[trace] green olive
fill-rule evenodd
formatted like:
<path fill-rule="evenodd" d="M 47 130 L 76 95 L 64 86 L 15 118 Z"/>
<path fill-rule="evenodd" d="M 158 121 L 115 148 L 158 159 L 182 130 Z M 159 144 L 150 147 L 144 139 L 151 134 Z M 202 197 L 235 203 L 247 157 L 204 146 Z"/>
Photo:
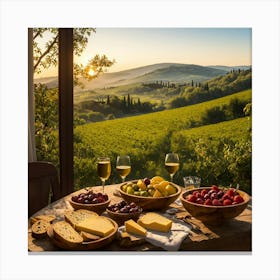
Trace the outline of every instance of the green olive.
<path fill-rule="evenodd" d="M 141 191 L 140 194 L 140 196 L 144 196 L 145 197 L 149 196 L 148 192 L 146 191 Z"/>
<path fill-rule="evenodd" d="M 134 190 L 133 190 L 132 186 L 127 186 L 127 188 L 126 193 L 130 194 L 134 194 Z"/>

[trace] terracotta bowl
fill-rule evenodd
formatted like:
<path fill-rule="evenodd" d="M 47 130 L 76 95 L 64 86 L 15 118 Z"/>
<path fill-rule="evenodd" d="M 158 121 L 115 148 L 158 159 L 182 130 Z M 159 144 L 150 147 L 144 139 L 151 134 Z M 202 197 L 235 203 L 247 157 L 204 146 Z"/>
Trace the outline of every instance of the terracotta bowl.
<path fill-rule="evenodd" d="M 102 203 L 92 204 L 87 204 L 79 203 L 75 202 L 70 199 L 69 201 L 72 207 L 76 210 L 80 209 L 84 209 L 89 210 L 95 212 L 99 215 L 106 211 L 107 206 L 110 204 L 110 199 Z"/>
<path fill-rule="evenodd" d="M 144 210 L 158 210 L 165 209 L 179 197 L 181 193 L 181 188 L 173 183 L 169 183 L 171 184 L 177 189 L 177 193 L 164 197 L 157 197 L 159 198 L 149 197 L 138 196 L 134 195 L 125 193 L 127 192 L 122 191 L 122 186 L 128 183 L 126 182 L 120 186 L 119 191 L 123 199 L 129 203 L 133 202 L 138 205 Z M 137 181 L 132 181 L 133 183 L 137 183 Z"/>
<path fill-rule="evenodd" d="M 108 208 L 107 210 L 108 216 L 113 220 L 119 224 L 117 225 L 123 225 L 125 221 L 130 220 L 128 219 L 132 219 L 136 221 L 137 221 L 140 216 L 142 212 L 142 210 L 138 212 L 134 213 L 118 213 L 111 211 Z"/>
<path fill-rule="evenodd" d="M 248 194 L 243 191 L 238 190 L 239 195 L 243 197 L 244 200 L 245 201 L 239 204 L 224 206 L 215 206 L 203 205 L 187 201 L 185 198 L 195 190 L 201 191 L 203 189 L 212 189 L 209 187 L 204 187 L 202 188 L 198 188 L 186 191 L 182 193 L 180 199 L 184 207 L 192 216 L 206 224 L 218 225 L 241 214 L 246 208 L 251 198 Z"/>

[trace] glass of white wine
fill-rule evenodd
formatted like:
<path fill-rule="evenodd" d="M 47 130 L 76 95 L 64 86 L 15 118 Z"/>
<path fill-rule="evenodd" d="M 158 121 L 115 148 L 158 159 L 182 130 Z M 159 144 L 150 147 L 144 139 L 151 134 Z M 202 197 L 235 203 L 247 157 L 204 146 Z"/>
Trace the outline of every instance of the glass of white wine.
<path fill-rule="evenodd" d="M 103 193 L 104 195 L 105 181 L 110 177 L 111 171 L 111 165 L 110 158 L 108 157 L 99 157 L 97 161 L 97 171 L 98 175 L 100 178 L 102 182 Z"/>
<path fill-rule="evenodd" d="M 116 166 L 116 170 L 118 174 L 119 174 L 122 179 L 122 182 L 124 182 L 126 177 L 131 171 L 131 169 L 130 156 L 126 155 L 121 155 L 117 156 Z"/>
<path fill-rule="evenodd" d="M 178 171 L 179 167 L 179 157 L 177 153 L 167 153 L 165 157 L 165 167 L 168 173 L 170 174 L 171 182 L 173 182 L 173 178 L 174 174 Z"/>

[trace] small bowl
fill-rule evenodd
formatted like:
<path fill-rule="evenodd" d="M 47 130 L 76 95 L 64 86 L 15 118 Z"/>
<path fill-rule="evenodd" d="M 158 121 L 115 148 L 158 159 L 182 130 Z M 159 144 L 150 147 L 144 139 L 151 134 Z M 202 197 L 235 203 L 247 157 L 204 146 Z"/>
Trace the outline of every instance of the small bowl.
<path fill-rule="evenodd" d="M 86 204 L 75 202 L 70 199 L 69 201 L 72 207 L 76 210 L 80 209 L 84 209 L 89 210 L 95 212 L 99 215 L 106 211 L 107 206 L 110 204 L 110 199 L 109 199 L 106 201 L 101 203 L 91 204 Z"/>
<path fill-rule="evenodd" d="M 138 196 L 130 194 L 127 193 L 122 190 L 122 186 L 128 183 L 126 182 L 120 186 L 119 191 L 123 199 L 129 203 L 133 202 L 138 205 L 144 210 L 161 210 L 166 208 L 178 198 L 181 192 L 181 188 L 173 183 L 169 183 L 171 184 L 177 189 L 177 193 L 168 196 L 162 197 L 150 197 Z M 132 183 L 137 183 L 137 179 L 136 181 L 132 181 Z"/>
<path fill-rule="evenodd" d="M 120 213 L 114 212 L 108 209 L 106 209 L 107 212 L 109 217 L 118 223 L 118 225 L 123 225 L 125 221 L 132 219 L 136 221 L 137 221 L 141 214 L 143 210 L 142 208 L 140 211 L 133 213 Z"/>
<path fill-rule="evenodd" d="M 204 205 L 191 202 L 186 200 L 186 196 L 197 190 L 198 191 L 205 189 L 212 189 L 209 187 L 201 187 L 203 188 L 198 188 L 186 191 L 182 193 L 180 199 L 184 207 L 192 216 L 206 224 L 214 225 L 218 225 L 241 214 L 246 208 L 251 198 L 248 194 L 243 191 L 239 190 L 237 191 L 240 196 L 244 199 L 244 202 L 238 204 L 225 206 L 220 206 Z"/>

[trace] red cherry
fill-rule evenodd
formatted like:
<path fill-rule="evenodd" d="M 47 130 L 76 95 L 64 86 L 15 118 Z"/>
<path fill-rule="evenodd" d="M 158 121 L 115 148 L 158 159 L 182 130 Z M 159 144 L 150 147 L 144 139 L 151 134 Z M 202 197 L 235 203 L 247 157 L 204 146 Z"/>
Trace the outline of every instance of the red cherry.
<path fill-rule="evenodd" d="M 230 189 L 226 191 L 226 193 L 229 197 L 234 196 L 234 189 Z"/>
<path fill-rule="evenodd" d="M 192 194 L 196 196 L 198 193 L 199 195 L 199 190 L 198 192 L 197 190 L 192 193 Z"/>
<path fill-rule="evenodd" d="M 204 203 L 204 205 L 212 205 L 212 203 L 211 199 L 207 199 Z"/>
<path fill-rule="evenodd" d="M 210 195 L 208 193 L 203 196 L 204 200 L 206 200 L 210 198 Z"/>
<path fill-rule="evenodd" d="M 225 199 L 223 202 L 224 207 L 225 206 L 228 205 L 232 205 L 232 201 L 229 199 Z"/>
<path fill-rule="evenodd" d="M 227 194 L 224 194 L 222 198 L 222 200 L 225 200 L 227 199 L 234 200 L 230 198 L 232 197 Z"/>
<path fill-rule="evenodd" d="M 213 192 L 210 196 L 211 199 L 214 200 L 212 199 L 217 199 L 217 197 L 218 197 L 216 192 Z"/>
<path fill-rule="evenodd" d="M 196 198 L 202 198 L 202 196 L 199 192 L 195 194 Z"/>
<path fill-rule="evenodd" d="M 211 189 L 217 192 L 220 190 L 218 186 L 214 185 L 213 186 L 212 184 Z"/>
<path fill-rule="evenodd" d="M 189 194 L 186 199 L 187 201 L 194 202 L 196 201 L 196 196 L 191 194 Z"/>
<path fill-rule="evenodd" d="M 201 192 L 201 196 L 203 197 L 209 192 L 205 189 L 203 189 Z"/>
<path fill-rule="evenodd" d="M 222 206 L 222 203 L 217 199 L 213 199 L 212 204 L 215 206 Z"/>
<path fill-rule="evenodd" d="M 196 201 L 197 204 L 203 204 L 204 203 L 203 199 L 199 198 L 197 198 Z"/>
<path fill-rule="evenodd" d="M 245 202 L 244 201 L 244 200 L 240 195 L 236 195 L 235 197 L 234 195 L 234 202 L 239 203 Z"/>

